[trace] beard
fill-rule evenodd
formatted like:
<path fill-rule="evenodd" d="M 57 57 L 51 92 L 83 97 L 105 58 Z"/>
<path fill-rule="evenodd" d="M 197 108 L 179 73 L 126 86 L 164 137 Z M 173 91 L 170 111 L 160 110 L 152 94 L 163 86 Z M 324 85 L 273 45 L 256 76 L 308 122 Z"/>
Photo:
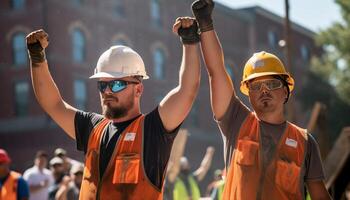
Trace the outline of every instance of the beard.
<path fill-rule="evenodd" d="M 109 102 L 105 104 L 102 103 L 102 107 L 103 115 L 108 119 L 114 119 L 123 117 L 127 115 L 129 111 L 130 110 L 131 110 L 134 104 L 134 100 L 133 96 L 128 96 L 125 104 L 121 104 L 116 106 L 113 106 L 111 102 L 110 104 Z M 117 103 L 119 100 L 117 97 L 108 97 L 110 98 L 114 98 Z"/>

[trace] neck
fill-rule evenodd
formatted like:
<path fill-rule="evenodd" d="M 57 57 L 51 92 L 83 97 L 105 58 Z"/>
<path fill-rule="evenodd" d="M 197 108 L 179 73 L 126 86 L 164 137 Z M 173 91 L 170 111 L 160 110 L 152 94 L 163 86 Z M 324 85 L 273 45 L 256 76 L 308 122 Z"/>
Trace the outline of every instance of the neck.
<path fill-rule="evenodd" d="M 135 109 L 131 110 L 126 114 L 128 115 L 118 118 L 112 119 L 113 122 L 122 122 L 127 121 L 136 117 L 141 114 L 140 108 Z"/>
<path fill-rule="evenodd" d="M 280 124 L 286 121 L 285 116 L 284 118 L 283 110 L 282 112 L 268 113 L 262 113 L 256 112 L 256 114 L 258 118 L 259 119 L 268 123 L 273 124 Z"/>

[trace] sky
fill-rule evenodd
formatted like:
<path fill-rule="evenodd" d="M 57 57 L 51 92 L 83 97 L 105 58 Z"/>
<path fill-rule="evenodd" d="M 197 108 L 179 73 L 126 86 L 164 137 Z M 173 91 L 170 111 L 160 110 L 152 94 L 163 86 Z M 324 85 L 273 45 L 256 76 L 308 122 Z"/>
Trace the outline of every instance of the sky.
<path fill-rule="evenodd" d="M 320 30 L 325 29 L 330 26 L 333 22 L 337 21 L 341 21 L 341 15 L 339 6 L 332 0 L 289 0 L 290 10 L 290 19 L 295 22 L 311 30 L 316 32 Z M 285 16 L 284 5 L 285 0 L 213 0 L 232 8 L 240 8 L 258 5 L 259 6 L 276 14 L 283 17 Z"/>

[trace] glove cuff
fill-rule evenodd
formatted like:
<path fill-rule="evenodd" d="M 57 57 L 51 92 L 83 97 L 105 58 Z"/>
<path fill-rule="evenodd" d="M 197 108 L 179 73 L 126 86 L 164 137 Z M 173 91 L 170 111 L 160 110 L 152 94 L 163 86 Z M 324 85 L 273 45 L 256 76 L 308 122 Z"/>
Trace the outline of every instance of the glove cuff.
<path fill-rule="evenodd" d="M 29 59 L 30 59 L 32 63 L 41 63 L 46 61 L 46 56 L 45 51 L 41 46 L 39 42 L 37 42 L 33 44 L 27 44 Z"/>

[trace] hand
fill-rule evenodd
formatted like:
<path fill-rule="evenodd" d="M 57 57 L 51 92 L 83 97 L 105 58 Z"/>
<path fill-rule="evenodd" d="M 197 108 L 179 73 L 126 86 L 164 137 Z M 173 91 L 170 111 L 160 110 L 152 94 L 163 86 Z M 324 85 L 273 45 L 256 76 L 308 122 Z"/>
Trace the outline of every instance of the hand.
<path fill-rule="evenodd" d="M 214 29 L 213 24 L 212 16 L 212 12 L 214 8 L 215 4 L 213 1 L 214 0 L 197 0 L 193 2 L 191 6 L 192 10 L 192 12 L 198 22 L 200 31 L 203 32 L 209 31 Z"/>
<path fill-rule="evenodd" d="M 214 154 L 215 150 L 216 149 L 212 146 L 207 147 L 207 150 L 206 150 L 208 154 Z"/>
<path fill-rule="evenodd" d="M 198 43 L 200 39 L 199 40 L 198 28 L 197 23 L 195 19 L 190 17 L 178 17 L 175 22 L 173 26 L 173 32 L 179 35 L 183 44 L 191 44 Z"/>
<path fill-rule="evenodd" d="M 41 63 L 45 61 L 46 61 L 45 50 L 49 44 L 48 35 L 44 30 L 40 29 L 41 30 L 34 31 L 27 35 L 26 40 L 27 46 L 29 53 L 29 57 L 32 63 Z"/>

